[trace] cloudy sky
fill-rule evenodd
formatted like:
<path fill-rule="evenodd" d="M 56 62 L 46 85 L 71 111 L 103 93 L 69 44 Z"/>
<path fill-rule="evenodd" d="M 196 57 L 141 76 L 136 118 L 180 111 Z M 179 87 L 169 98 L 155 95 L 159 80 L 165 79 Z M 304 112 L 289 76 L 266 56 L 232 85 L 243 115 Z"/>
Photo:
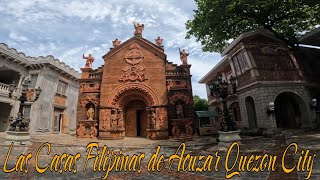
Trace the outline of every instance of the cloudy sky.
<path fill-rule="evenodd" d="M 178 1 L 170 0 L 149 1 L 143 0 L 132 0 L 128 1 L 120 0 L 98 0 L 90 1 L 72 0 L 68 1 L 64 0 L 0 0 L 0 42 L 5 43 L 10 47 L 16 48 L 19 51 L 23 52 L 27 55 L 36 57 L 41 56 L 52 55 L 62 61 L 79 71 L 84 65 L 82 54 L 92 53 L 96 60 L 93 65 L 94 68 L 101 66 L 103 62 L 101 57 L 108 52 L 109 48 L 112 47 L 112 42 L 115 38 L 119 38 L 123 42 L 132 37 L 134 29 L 131 21 L 135 21 L 145 24 L 145 29 L 142 36 L 152 42 L 158 36 L 164 39 L 165 52 L 169 61 L 180 64 L 178 48 L 185 48 L 190 53 L 189 58 L 189 63 L 193 64 L 191 69 L 193 85 L 193 94 L 206 98 L 205 86 L 197 83 L 221 58 L 218 53 L 214 53 L 202 52 L 200 43 L 198 43 L 193 39 L 185 39 L 186 31 L 185 26 L 185 22 L 193 17 L 193 11 L 197 7 L 193 0 Z"/>

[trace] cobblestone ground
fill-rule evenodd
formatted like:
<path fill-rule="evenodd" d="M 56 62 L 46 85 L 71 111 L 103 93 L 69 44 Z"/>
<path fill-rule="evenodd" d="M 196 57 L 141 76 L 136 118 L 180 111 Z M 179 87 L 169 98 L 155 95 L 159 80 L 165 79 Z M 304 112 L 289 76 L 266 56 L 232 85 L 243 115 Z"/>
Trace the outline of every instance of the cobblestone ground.
<path fill-rule="evenodd" d="M 212 170 L 204 172 L 178 172 L 178 160 L 174 161 L 169 173 L 169 166 L 168 157 L 176 152 L 181 142 L 176 140 L 164 140 L 154 141 L 142 138 L 126 138 L 122 140 L 79 139 L 69 135 L 36 135 L 32 136 L 32 144 L 24 146 L 22 145 L 14 145 L 10 153 L 7 163 L 5 163 L 10 145 L 4 139 L 5 134 L 0 134 L 0 179 L 101 179 L 105 174 L 104 170 L 94 172 L 94 159 L 89 160 L 86 171 L 83 170 L 87 155 L 86 146 L 91 142 L 97 142 L 99 147 L 108 146 L 108 150 L 114 150 L 117 155 L 121 149 L 124 155 L 131 155 L 145 153 L 145 157 L 141 165 L 141 172 L 110 172 L 108 179 L 226 179 L 226 172 L 225 164 L 228 147 L 220 145 L 216 142 L 215 137 L 196 137 L 190 141 L 186 141 L 186 150 L 184 154 L 197 155 L 197 157 L 211 155 L 213 156 Z M 237 171 L 241 157 L 247 155 L 249 160 L 250 155 L 262 156 L 268 154 L 277 156 L 277 162 L 275 171 L 251 172 L 246 171 L 240 172 L 240 176 L 235 175 L 230 179 L 305 179 L 309 173 L 306 171 L 309 167 L 304 166 L 297 170 L 298 163 L 308 162 L 308 159 L 300 158 L 302 149 L 305 155 L 307 149 L 310 149 L 309 155 L 318 154 L 315 158 L 312 173 L 310 179 L 320 179 L 320 132 L 305 131 L 301 130 L 290 131 L 286 130 L 272 138 L 256 137 L 242 137 L 239 148 L 239 155 L 234 168 L 229 173 Z M 50 162 L 56 154 L 61 155 L 64 153 L 74 155 L 80 152 L 81 156 L 77 161 L 75 168 L 78 172 L 50 172 Z M 164 166 L 161 172 L 148 172 L 147 167 L 148 161 L 156 150 L 159 144 L 161 146 L 160 155 L 163 154 L 165 158 Z M 27 166 L 21 166 L 28 169 L 28 173 L 19 172 L 3 173 L 4 165 L 9 170 L 15 167 L 18 157 L 22 154 L 26 155 L 32 152 L 32 157 Z M 297 143 L 299 148 L 296 154 L 293 151 L 293 147 L 289 150 L 285 159 L 285 164 L 287 168 L 297 167 L 292 172 L 287 174 L 282 170 L 281 163 L 281 159 L 284 152 L 288 145 L 293 142 Z M 35 169 L 36 165 L 35 161 L 35 157 L 40 146 L 46 142 L 50 142 L 51 146 L 51 151 L 48 156 L 46 147 L 39 152 L 39 158 L 38 167 L 44 167 L 49 165 L 49 169 L 40 175 Z M 231 168 L 237 157 L 236 151 L 236 146 L 229 155 L 228 167 Z M 214 170 L 216 160 L 215 156 L 216 150 L 221 157 L 218 171 Z M 92 154 L 97 153 L 95 149 Z M 305 168 L 305 173 L 301 170 Z"/>

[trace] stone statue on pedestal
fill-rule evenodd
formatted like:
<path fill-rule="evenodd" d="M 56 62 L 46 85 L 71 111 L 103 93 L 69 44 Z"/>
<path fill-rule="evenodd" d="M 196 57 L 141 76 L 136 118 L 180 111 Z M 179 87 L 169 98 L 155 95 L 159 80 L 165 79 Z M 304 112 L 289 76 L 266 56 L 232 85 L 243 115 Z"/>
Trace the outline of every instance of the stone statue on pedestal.
<path fill-rule="evenodd" d="M 181 63 L 185 65 L 188 64 L 187 55 L 188 57 L 189 53 L 186 53 L 184 48 L 183 50 L 182 48 L 182 52 L 179 47 L 180 56 L 180 60 L 183 62 Z"/>
<path fill-rule="evenodd" d="M 85 57 L 84 53 L 83 55 L 83 59 L 87 59 L 86 60 L 85 68 L 92 68 L 92 64 L 94 61 L 94 59 L 92 55 L 90 53 L 88 57 Z"/>
<path fill-rule="evenodd" d="M 137 36 L 141 36 L 142 34 L 143 29 L 144 31 L 144 24 L 136 23 L 138 22 L 133 22 L 133 23 L 135 30 L 134 35 Z"/>

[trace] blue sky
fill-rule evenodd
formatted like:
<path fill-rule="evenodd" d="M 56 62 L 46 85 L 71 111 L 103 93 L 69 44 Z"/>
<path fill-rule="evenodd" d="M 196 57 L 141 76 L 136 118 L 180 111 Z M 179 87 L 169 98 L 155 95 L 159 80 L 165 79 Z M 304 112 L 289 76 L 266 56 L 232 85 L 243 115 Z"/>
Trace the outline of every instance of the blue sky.
<path fill-rule="evenodd" d="M 93 1 L 69 0 L 0 0 L 0 42 L 4 43 L 30 56 L 41 56 L 52 55 L 77 70 L 84 66 L 84 61 L 82 58 L 82 54 L 92 53 L 95 58 L 94 68 L 101 66 L 103 63 L 102 56 L 107 53 L 110 47 L 112 47 L 112 42 L 116 37 L 123 42 L 133 36 L 134 29 L 131 21 L 136 21 L 145 25 L 143 33 L 143 37 L 152 42 L 158 36 L 164 39 L 164 46 L 167 59 L 175 63 L 180 64 L 178 48 L 183 48 L 190 53 L 189 58 L 189 63 L 193 64 L 191 69 L 193 86 L 193 94 L 206 98 L 206 92 L 204 84 L 198 84 L 198 82 L 221 58 L 220 54 L 216 53 L 202 52 L 200 43 L 196 42 L 194 38 L 186 40 L 185 37 L 186 33 L 185 22 L 193 17 L 193 11 L 197 7 L 193 0 L 178 1 L 170 0 L 149 1 L 143 0 L 132 0 L 128 1 L 120 0 L 97 0 Z"/>

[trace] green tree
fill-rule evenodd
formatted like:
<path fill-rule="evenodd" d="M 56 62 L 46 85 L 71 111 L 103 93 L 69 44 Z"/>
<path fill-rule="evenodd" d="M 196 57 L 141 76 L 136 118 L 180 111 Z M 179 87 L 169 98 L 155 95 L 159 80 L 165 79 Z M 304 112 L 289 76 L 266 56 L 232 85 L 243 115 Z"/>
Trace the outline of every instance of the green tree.
<path fill-rule="evenodd" d="M 283 41 L 293 48 L 298 44 L 297 38 L 304 32 L 313 29 L 320 24 L 320 0 L 195 0 L 198 8 L 194 10 L 195 14 L 193 20 L 188 20 L 186 24 L 187 32 L 186 38 L 190 38 L 192 36 L 196 37 L 197 41 L 201 42 L 204 51 L 209 51 L 222 52 L 228 45 L 228 41 L 234 39 L 242 33 L 261 28 L 271 31 L 275 36 Z"/>
<path fill-rule="evenodd" d="M 195 109 L 197 111 L 204 111 L 208 110 L 208 101 L 205 99 L 201 99 L 198 95 L 194 95 L 193 98 Z"/>

